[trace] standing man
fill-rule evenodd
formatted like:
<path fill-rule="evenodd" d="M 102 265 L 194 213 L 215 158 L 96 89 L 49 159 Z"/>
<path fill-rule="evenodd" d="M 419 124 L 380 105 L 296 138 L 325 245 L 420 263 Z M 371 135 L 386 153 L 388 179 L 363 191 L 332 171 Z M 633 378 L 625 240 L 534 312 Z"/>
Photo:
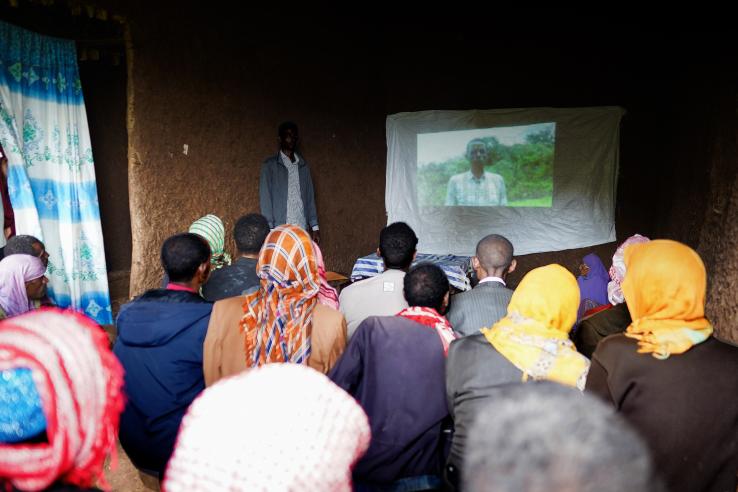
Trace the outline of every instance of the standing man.
<path fill-rule="evenodd" d="M 280 149 L 279 153 L 266 159 L 262 165 L 259 188 L 261 213 L 267 218 L 270 228 L 285 224 L 291 224 L 296 225 L 309 231 L 313 241 L 320 244 L 320 238 L 312 179 L 307 162 L 296 153 L 296 149 L 299 138 L 297 125 L 292 122 L 285 122 L 279 125 L 278 133 Z"/>
<path fill-rule="evenodd" d="M 487 145 L 482 139 L 473 139 L 467 144 L 466 157 L 470 164 L 469 171 L 454 175 L 448 181 L 445 206 L 507 206 L 507 196 L 504 178 L 498 174 L 485 171 L 485 166 L 490 158 Z"/>

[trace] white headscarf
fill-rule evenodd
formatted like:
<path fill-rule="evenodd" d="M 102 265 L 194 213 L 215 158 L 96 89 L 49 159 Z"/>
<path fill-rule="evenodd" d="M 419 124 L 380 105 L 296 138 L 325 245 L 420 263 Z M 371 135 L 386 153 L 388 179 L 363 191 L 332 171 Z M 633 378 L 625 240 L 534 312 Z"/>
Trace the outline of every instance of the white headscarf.
<path fill-rule="evenodd" d="M 624 241 L 617 249 L 613 257 L 613 261 L 609 273 L 611 280 L 607 285 L 608 299 L 612 305 L 617 305 L 624 302 L 624 297 L 621 288 L 621 283 L 625 277 L 626 269 L 624 261 L 624 252 L 627 246 L 634 244 L 649 242 L 650 239 L 639 234 L 635 234 Z"/>
<path fill-rule="evenodd" d="M 167 492 L 188 491 L 192 492 L 229 490 L 268 491 L 308 490 L 349 492 L 351 488 L 351 467 L 366 451 L 371 438 L 367 416 L 354 399 L 320 373 L 303 365 L 273 363 L 256 368 L 221 381 L 205 390 L 192 404 L 182 422 L 175 449 L 165 475 L 164 488 Z"/>

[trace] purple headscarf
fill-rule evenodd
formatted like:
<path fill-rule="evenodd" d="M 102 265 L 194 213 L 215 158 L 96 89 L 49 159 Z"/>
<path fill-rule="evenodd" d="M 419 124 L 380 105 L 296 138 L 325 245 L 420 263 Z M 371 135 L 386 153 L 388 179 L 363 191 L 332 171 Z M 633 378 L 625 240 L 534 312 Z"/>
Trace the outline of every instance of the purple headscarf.
<path fill-rule="evenodd" d="M 594 307 L 602 305 L 609 304 L 607 292 L 607 285 L 610 280 L 609 275 L 604 265 L 600 259 L 596 254 L 592 253 L 585 256 L 583 260 L 584 264 L 589 267 L 589 272 L 585 275 L 580 275 L 577 279 L 580 291 L 580 304 L 578 318 L 581 318 L 586 311 Z"/>
<path fill-rule="evenodd" d="M 37 279 L 45 274 L 46 268 L 40 259 L 34 256 L 22 254 L 14 254 L 4 258 L 0 263 L 0 306 L 8 317 L 22 314 L 33 309 L 33 304 L 28 298 L 25 283 Z"/>

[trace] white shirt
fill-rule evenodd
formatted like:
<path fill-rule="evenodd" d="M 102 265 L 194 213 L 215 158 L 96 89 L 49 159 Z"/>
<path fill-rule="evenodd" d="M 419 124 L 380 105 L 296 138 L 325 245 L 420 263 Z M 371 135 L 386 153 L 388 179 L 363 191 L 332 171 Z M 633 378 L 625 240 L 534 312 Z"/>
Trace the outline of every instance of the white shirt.
<path fill-rule="evenodd" d="M 288 172 L 288 184 L 286 223 L 296 225 L 304 229 L 306 228 L 304 205 L 302 201 L 298 170 L 300 159 L 298 155 L 294 152 L 295 161 L 293 162 L 284 152 L 280 151 L 281 160 Z"/>
<path fill-rule="evenodd" d="M 480 280 L 479 280 L 478 284 L 484 283 L 487 282 L 496 282 L 500 283 L 504 286 L 506 286 L 506 283 L 502 278 L 493 276 L 488 276 L 484 278 Z"/>
<path fill-rule="evenodd" d="M 363 320 L 370 316 L 392 316 L 408 306 L 403 293 L 403 284 L 405 272 L 397 269 L 388 269 L 382 274 L 359 281 L 343 289 L 339 298 L 339 305 L 347 323 L 347 334 L 350 338 Z"/>

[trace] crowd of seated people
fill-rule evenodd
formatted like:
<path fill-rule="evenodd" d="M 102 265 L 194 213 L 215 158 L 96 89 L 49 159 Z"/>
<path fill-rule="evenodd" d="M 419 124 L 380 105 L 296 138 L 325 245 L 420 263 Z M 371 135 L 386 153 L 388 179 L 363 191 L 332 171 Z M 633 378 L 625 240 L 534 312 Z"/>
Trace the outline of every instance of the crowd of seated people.
<path fill-rule="evenodd" d="M 164 281 L 161 287 L 147 291 L 121 307 L 116 321 L 117 337 L 111 349 L 104 332 L 81 314 L 43 306 L 47 255 L 35 237 L 9 242 L 0 265 L 0 405 L 0 484 L 7 490 L 107 490 L 103 464 L 118 442 L 137 469 L 158 478 L 164 490 L 447 491 L 736 491 L 738 477 L 738 347 L 717 339 L 705 314 L 707 273 L 698 253 L 682 243 L 632 236 L 617 248 L 609 271 L 595 254 L 586 255 L 578 278 L 561 265 L 551 264 L 528 271 L 514 289 L 506 283 L 517 265 L 512 242 L 494 233 L 479 239 L 471 265 L 480 282 L 468 292 L 451 295 L 447 275 L 435 264 L 412 265 L 419 238 L 406 223 L 392 223 L 379 232 L 378 251 L 387 271 L 337 291 L 328 283 L 321 250 L 304 229 L 288 224 L 273 227 L 258 213 L 238 218 L 232 234 L 238 251 L 234 262 L 226 252 L 223 221 L 210 213 L 164 241 L 160 255 Z"/>

